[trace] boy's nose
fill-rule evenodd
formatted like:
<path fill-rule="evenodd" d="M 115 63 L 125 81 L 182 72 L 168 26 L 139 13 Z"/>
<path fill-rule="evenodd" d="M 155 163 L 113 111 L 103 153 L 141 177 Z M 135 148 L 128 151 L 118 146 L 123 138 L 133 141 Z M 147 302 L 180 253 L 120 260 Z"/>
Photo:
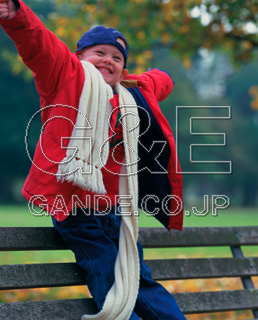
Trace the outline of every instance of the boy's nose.
<path fill-rule="evenodd" d="M 103 58 L 103 62 L 110 64 L 114 63 L 113 62 L 112 58 L 108 56 L 106 56 Z"/>

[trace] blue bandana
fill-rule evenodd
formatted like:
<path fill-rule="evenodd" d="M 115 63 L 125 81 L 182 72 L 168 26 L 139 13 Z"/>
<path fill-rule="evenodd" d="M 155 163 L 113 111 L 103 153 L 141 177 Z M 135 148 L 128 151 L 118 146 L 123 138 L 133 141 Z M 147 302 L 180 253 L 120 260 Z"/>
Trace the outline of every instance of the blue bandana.
<path fill-rule="evenodd" d="M 85 33 L 84 34 L 77 44 L 77 47 L 76 54 L 84 49 L 94 45 L 107 44 L 113 45 L 117 47 L 122 53 L 124 57 L 124 67 L 125 69 L 127 65 L 127 61 L 129 53 L 129 45 L 124 35 L 114 28 L 107 28 L 103 26 L 98 26 L 91 29 Z M 120 38 L 124 41 L 126 48 L 126 49 L 116 40 Z"/>

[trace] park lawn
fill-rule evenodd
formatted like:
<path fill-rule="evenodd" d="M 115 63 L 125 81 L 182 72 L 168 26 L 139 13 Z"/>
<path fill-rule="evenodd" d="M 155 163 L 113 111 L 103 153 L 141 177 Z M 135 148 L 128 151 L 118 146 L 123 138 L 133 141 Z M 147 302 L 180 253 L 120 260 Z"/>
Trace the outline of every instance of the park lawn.
<path fill-rule="evenodd" d="M 190 212 L 190 216 L 184 216 L 184 227 L 195 227 L 234 226 L 258 226 L 258 219 L 257 208 L 234 208 L 230 207 L 230 208 L 218 212 L 217 216 L 212 216 L 211 212 L 204 216 L 197 216 Z M 51 219 L 50 217 L 42 214 L 41 216 L 34 216 L 26 205 L 14 206 L 10 206 L 0 205 L 0 227 L 25 226 L 52 226 Z M 154 217 L 141 213 L 139 219 L 139 227 L 158 227 L 162 226 Z"/>
<path fill-rule="evenodd" d="M 211 212 L 204 216 L 197 216 L 190 212 L 190 216 L 184 216 L 184 227 L 201 227 L 208 226 L 206 227 L 219 226 L 247 226 L 251 225 L 254 226 L 258 225 L 258 219 L 257 208 L 234 208 L 230 207 L 230 208 L 218 212 L 217 216 L 212 216 Z M 0 205 L 0 227 L 23 226 L 52 226 L 51 219 L 50 217 L 42 214 L 42 216 L 34 216 L 26 205 L 14 206 L 10 206 Z M 139 219 L 139 223 L 140 227 L 158 227 L 162 226 L 154 217 L 141 213 Z"/>

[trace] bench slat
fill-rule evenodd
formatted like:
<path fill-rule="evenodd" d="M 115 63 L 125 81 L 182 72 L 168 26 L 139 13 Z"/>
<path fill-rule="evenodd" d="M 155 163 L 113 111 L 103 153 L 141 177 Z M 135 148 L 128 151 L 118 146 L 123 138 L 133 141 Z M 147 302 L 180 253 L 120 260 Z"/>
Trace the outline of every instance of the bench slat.
<path fill-rule="evenodd" d="M 74 263 L 54 263 L 52 264 L 38 264 L 16 265 L 6 265 L 0 266 L 0 290 L 6 290 L 19 289 L 32 288 L 51 287 L 85 285 L 85 281 L 84 279 L 82 270 Z"/>
<path fill-rule="evenodd" d="M 184 247 L 207 246 L 226 246 L 249 245 L 258 245 L 258 227 L 251 226 L 249 227 L 232 227 L 200 228 L 184 228 L 184 232 L 174 231 L 172 236 L 163 228 L 140 228 L 139 240 L 145 248 L 153 248 Z M 59 235 L 57 233 L 52 227 L 0 227 L 0 251 L 39 250 L 59 250 L 66 249 L 66 246 Z"/>
<path fill-rule="evenodd" d="M 0 251 L 6 251 L 39 250 L 58 250 L 67 249 L 67 247 L 60 236 L 53 227 L 0 227 Z"/>
<path fill-rule="evenodd" d="M 211 312 L 246 310 L 249 309 L 258 309 L 258 289 L 248 290 L 224 291 L 208 292 L 203 292 L 189 293 L 189 292 L 178 294 L 173 294 L 181 309 L 183 313 L 187 314 Z"/>
<path fill-rule="evenodd" d="M 0 319 L 3 320 L 25 320 L 23 319 L 30 320 L 80 320 L 82 315 L 86 313 L 89 314 L 93 314 L 97 313 L 97 309 L 93 299 L 72 299 L 70 300 L 56 300 L 32 302 L 21 302 L 6 304 L 0 304 Z"/>
<path fill-rule="evenodd" d="M 8 304 L 0 304 L 0 311 L 1 319 L 10 320 L 14 319 L 19 320 L 50 320 L 80 320 L 80 317 L 85 313 L 92 314 L 96 312 L 96 308 L 92 300 L 93 299 L 75 299 L 71 300 L 42 301 L 34 302 L 24 302 Z M 191 293 L 179 293 L 173 295 L 178 303 L 183 313 L 187 314 L 238 310 L 253 309 L 258 308 L 258 290 L 240 290 L 236 291 L 226 291 Z"/>
<path fill-rule="evenodd" d="M 203 278 L 235 277 L 248 276 L 258 276 L 258 258 L 256 257 L 254 258 L 216 258 L 194 259 L 181 259 L 159 260 L 152 260 L 144 261 L 148 264 L 152 271 L 153 277 L 156 280 L 171 280 Z"/>
<path fill-rule="evenodd" d="M 153 279 L 157 280 L 205 278 L 230 277 L 253 276 L 258 276 L 258 258 L 210 258 L 208 259 L 184 259 L 162 260 L 150 260 L 146 261 L 147 265 L 152 269 Z M 51 264 L 38 264 L 16 265 L 8 265 L 0 266 L 0 290 L 7 290 L 24 288 L 53 287 L 77 285 L 85 285 L 83 273 L 79 267 L 74 263 L 53 263 Z"/>
<path fill-rule="evenodd" d="M 258 227 L 254 227 L 216 227 L 194 228 L 184 228 L 182 232 L 176 230 L 172 232 L 172 237 L 168 232 L 164 232 L 164 228 L 142 228 L 140 231 L 139 239 L 142 244 L 145 248 L 178 247 L 186 247 L 221 246 L 228 246 L 251 245 L 258 245 Z"/>

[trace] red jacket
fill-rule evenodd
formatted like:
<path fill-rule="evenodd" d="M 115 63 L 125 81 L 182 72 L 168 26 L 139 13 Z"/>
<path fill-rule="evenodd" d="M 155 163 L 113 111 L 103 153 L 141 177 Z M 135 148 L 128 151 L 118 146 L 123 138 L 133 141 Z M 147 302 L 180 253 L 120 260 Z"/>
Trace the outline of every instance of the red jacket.
<path fill-rule="evenodd" d="M 64 220 L 72 209 L 75 200 L 84 206 L 85 202 L 82 190 L 68 182 L 58 183 L 55 175 L 58 169 L 58 165 L 64 158 L 74 124 L 76 120 L 78 106 L 85 78 L 81 63 L 77 56 L 69 51 L 68 47 L 46 28 L 30 9 L 20 0 L 20 7 L 15 17 L 11 20 L 1 20 L 1 24 L 6 33 L 12 38 L 23 61 L 33 72 L 37 90 L 40 96 L 41 114 L 43 130 L 36 148 L 32 165 L 22 191 L 23 196 L 55 217 L 59 221 Z M 139 207 L 152 214 L 168 228 L 182 230 L 183 217 L 182 194 L 182 174 L 176 174 L 176 153 L 175 142 L 169 124 L 161 112 L 158 102 L 164 100 L 172 90 L 174 84 L 168 74 L 156 68 L 140 75 L 128 75 L 126 80 L 135 80 L 135 87 L 128 89 L 133 95 L 138 105 L 141 122 L 141 133 L 139 148 L 140 161 L 139 166 Z M 151 128 L 147 126 L 146 113 L 151 119 Z M 181 166 L 177 165 L 179 171 Z"/>

